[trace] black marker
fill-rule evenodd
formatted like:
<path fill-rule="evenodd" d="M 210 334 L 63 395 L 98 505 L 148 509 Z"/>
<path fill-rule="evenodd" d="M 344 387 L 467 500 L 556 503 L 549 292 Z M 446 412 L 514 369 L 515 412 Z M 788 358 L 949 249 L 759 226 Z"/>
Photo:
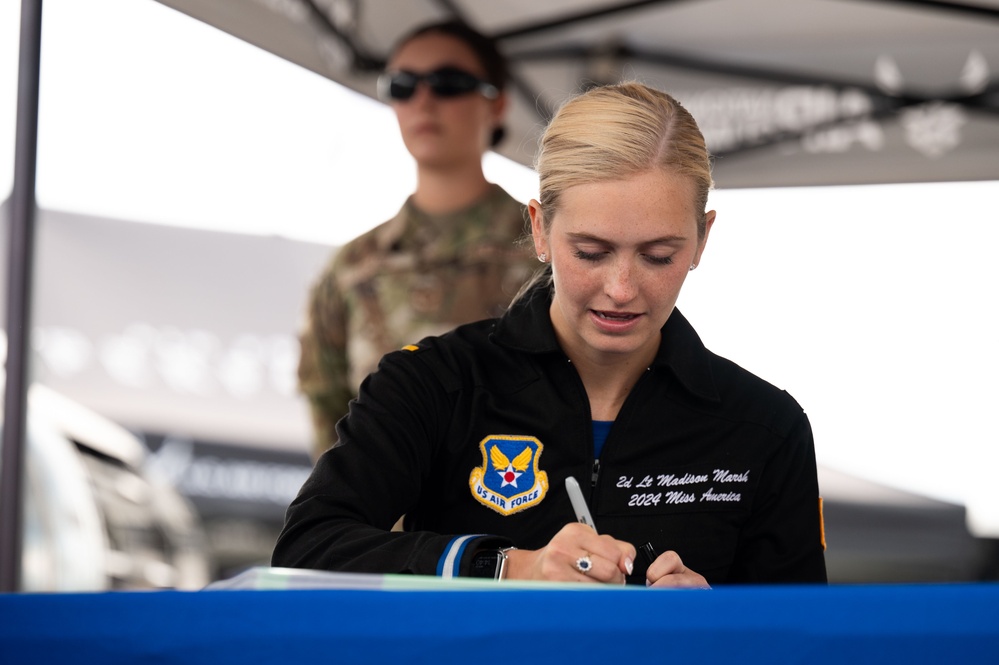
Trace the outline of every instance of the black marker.
<path fill-rule="evenodd" d="M 646 542 L 638 548 L 639 550 L 644 556 L 648 564 L 652 565 L 658 556 L 654 547 L 650 542 Z"/>

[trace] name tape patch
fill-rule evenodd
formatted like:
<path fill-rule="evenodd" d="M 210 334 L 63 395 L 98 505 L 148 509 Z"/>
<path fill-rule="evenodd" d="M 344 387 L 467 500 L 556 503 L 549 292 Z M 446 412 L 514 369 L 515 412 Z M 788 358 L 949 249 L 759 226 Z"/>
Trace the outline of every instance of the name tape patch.
<path fill-rule="evenodd" d="M 614 473 L 611 487 L 607 493 L 604 509 L 614 514 L 626 514 L 636 512 L 647 512 L 662 513 L 675 511 L 743 508 L 749 505 L 751 495 L 755 488 L 757 474 L 748 467 L 730 468 L 712 467 L 650 472 L 627 471 L 623 473 L 606 470 Z"/>

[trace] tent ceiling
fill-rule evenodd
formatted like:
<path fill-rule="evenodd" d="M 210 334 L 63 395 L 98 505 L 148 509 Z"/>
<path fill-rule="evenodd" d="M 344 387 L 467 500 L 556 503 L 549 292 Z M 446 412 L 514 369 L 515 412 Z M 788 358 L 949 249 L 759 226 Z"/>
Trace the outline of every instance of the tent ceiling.
<path fill-rule="evenodd" d="M 529 165 L 540 129 L 559 102 L 588 84 L 636 78 L 671 92 L 694 112 L 716 157 L 716 180 L 721 187 L 999 179 L 999 0 L 977 0 L 976 5 L 927 0 L 531 0 L 219 0 L 159 0 L 175 8 L 366 95 L 374 96 L 374 79 L 395 39 L 424 21 L 455 15 L 498 39 L 512 61 L 515 79 L 508 138 L 499 152 Z"/>

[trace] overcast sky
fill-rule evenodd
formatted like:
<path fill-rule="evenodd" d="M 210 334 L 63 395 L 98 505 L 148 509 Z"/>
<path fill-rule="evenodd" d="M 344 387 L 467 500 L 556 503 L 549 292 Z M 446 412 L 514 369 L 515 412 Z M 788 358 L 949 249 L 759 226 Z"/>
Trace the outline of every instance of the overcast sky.
<path fill-rule="evenodd" d="M 711 348 L 792 392 L 813 420 L 820 463 L 937 498 L 999 507 L 994 475 L 999 468 L 999 440 L 993 414 L 999 397 L 995 289 L 999 276 L 993 251 L 999 242 L 999 182 L 719 191 L 711 199 L 720 214 L 702 265 L 688 282 L 680 305 Z M 150 0 L 49 0 L 45 1 L 37 196 L 42 207 L 130 220 L 263 234 L 339 244 L 393 215 L 415 184 L 412 164 L 401 143 L 389 109 Z M 12 178 L 19 2 L 0 0 L 0 201 L 8 196 Z M 522 201 L 534 195 L 537 180 L 529 170 L 493 154 L 487 162 L 487 173 Z M 999 535 L 999 513 L 988 518 Z"/>

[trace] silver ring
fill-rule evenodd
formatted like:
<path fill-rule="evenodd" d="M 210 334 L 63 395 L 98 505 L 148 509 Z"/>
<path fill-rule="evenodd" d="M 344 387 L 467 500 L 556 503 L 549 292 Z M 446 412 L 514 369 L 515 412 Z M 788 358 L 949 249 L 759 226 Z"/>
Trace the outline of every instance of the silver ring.
<path fill-rule="evenodd" d="M 584 574 L 588 574 L 592 568 L 593 564 L 592 561 L 588 555 L 584 555 L 576 560 L 575 567 L 580 573 Z"/>

